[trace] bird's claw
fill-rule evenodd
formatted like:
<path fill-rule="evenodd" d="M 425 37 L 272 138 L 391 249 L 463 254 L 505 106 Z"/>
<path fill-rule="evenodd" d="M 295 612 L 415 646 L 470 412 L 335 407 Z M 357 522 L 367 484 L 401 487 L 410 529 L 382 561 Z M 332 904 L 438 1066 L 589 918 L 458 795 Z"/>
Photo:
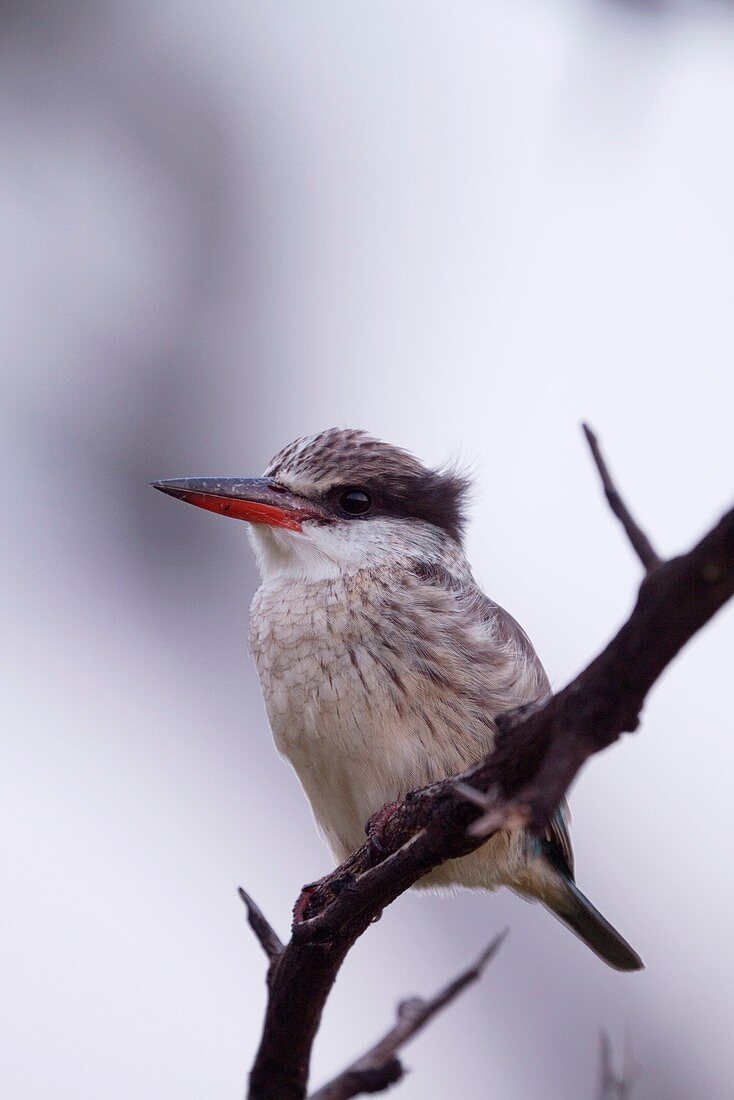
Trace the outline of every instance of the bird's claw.
<path fill-rule="evenodd" d="M 365 830 L 373 859 L 375 863 L 385 852 L 384 840 L 384 830 L 387 823 L 402 803 L 394 801 L 387 803 L 378 811 L 370 817 L 366 825 Z"/>
<path fill-rule="evenodd" d="M 327 876 L 303 886 L 293 908 L 293 925 L 301 924 L 307 918 L 307 912 L 310 901 L 313 895 L 323 883 Z"/>

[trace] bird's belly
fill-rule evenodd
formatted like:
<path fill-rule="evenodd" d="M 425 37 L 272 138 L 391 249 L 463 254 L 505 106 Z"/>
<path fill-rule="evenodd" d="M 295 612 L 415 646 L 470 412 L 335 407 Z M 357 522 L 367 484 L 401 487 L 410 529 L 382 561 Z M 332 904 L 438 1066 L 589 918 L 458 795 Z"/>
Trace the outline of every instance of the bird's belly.
<path fill-rule="evenodd" d="M 403 798 L 407 791 L 432 779 L 426 764 L 425 747 L 416 737 L 415 724 L 400 717 L 376 684 L 368 693 L 351 675 L 341 676 L 338 662 L 332 662 L 328 674 L 293 684 L 286 678 L 261 677 L 267 711 L 277 748 L 293 766 L 309 800 L 317 822 L 337 859 L 341 860 L 364 841 L 364 827 L 370 816 L 387 802 Z"/>
<path fill-rule="evenodd" d="M 385 687 L 359 693 L 349 677 L 347 684 L 340 681 L 337 662 L 326 679 L 295 685 L 266 676 L 263 691 L 276 746 L 294 768 L 308 798 L 316 821 L 338 863 L 364 842 L 366 821 L 387 802 L 403 799 L 409 790 L 463 770 L 467 762 L 456 754 L 454 760 L 443 751 L 431 753 L 431 731 L 414 715 L 401 717 L 380 694 Z M 418 883 L 419 887 L 444 889 L 455 886 L 488 889 L 511 880 L 524 862 L 524 848 L 519 834 L 500 833 L 472 855 L 444 863 Z"/>

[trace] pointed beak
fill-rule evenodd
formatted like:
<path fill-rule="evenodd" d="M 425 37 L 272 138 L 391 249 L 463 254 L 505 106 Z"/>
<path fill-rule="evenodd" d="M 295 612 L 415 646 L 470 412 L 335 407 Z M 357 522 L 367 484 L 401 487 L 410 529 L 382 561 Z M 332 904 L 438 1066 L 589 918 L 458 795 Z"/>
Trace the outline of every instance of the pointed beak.
<path fill-rule="evenodd" d="M 193 478 L 189 479 L 176 479 L 151 483 L 152 487 L 183 501 L 216 513 L 251 522 L 300 532 L 303 520 L 329 520 L 329 514 L 317 503 L 290 492 L 269 478 L 249 479 L 223 478 Z"/>

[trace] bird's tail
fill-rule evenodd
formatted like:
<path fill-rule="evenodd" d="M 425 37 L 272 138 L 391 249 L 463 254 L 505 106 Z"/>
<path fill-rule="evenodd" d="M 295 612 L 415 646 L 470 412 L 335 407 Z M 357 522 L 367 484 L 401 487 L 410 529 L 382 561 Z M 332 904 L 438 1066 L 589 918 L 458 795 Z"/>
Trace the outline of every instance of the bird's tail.
<path fill-rule="evenodd" d="M 633 971 L 645 968 L 642 960 L 620 934 L 590 902 L 578 888 L 573 880 L 555 871 L 553 889 L 544 891 L 541 899 L 546 907 L 562 922 L 568 927 L 593 951 L 610 966 L 620 971 Z"/>

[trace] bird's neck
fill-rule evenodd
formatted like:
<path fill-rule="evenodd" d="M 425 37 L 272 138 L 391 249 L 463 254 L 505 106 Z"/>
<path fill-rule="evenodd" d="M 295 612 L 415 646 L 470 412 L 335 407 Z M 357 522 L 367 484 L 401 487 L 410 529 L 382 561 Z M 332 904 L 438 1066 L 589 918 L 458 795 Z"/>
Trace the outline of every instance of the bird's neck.
<path fill-rule="evenodd" d="M 263 584 L 280 581 L 313 583 L 343 581 L 366 570 L 391 571 L 413 561 L 442 568 L 460 576 L 470 572 L 464 555 L 458 544 L 427 525 L 398 525 L 390 521 L 373 520 L 368 523 L 355 523 L 342 530 L 305 524 L 302 532 L 287 531 L 253 524 L 250 534 Z"/>

